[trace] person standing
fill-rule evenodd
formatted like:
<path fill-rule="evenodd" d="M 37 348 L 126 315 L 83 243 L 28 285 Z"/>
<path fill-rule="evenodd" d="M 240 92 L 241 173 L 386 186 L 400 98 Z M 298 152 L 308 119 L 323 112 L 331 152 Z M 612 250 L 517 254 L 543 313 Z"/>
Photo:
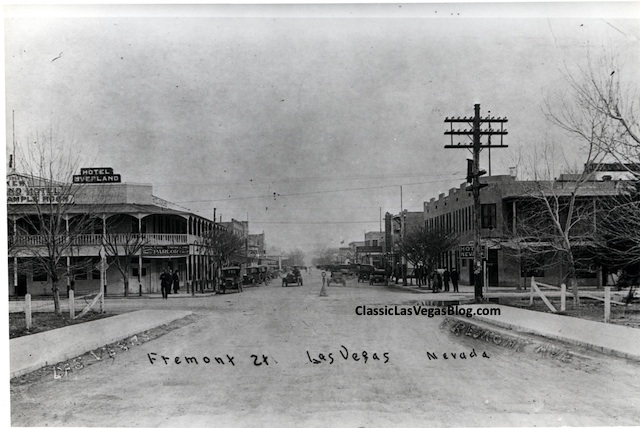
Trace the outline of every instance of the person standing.
<path fill-rule="evenodd" d="M 452 268 L 451 275 L 451 281 L 453 285 L 453 291 L 455 292 L 459 292 L 458 285 L 459 275 L 456 269 L 457 268 Z"/>
<path fill-rule="evenodd" d="M 417 285 L 418 285 L 420 289 L 422 285 L 422 269 L 420 265 L 418 265 L 414 270 L 414 272 L 416 280 Z"/>
<path fill-rule="evenodd" d="M 166 267 L 164 271 L 160 276 L 162 297 L 164 299 L 168 299 L 168 294 L 169 294 L 172 282 L 172 276 L 169 271 Z"/>
<path fill-rule="evenodd" d="M 449 281 L 450 283 L 450 273 L 446 268 L 443 273 L 443 280 L 444 290 L 445 292 L 449 292 L 450 290 Z"/>
<path fill-rule="evenodd" d="M 172 277 L 173 288 L 173 292 L 174 294 L 178 294 L 179 286 L 179 275 L 178 270 L 174 270 Z"/>
<path fill-rule="evenodd" d="M 441 274 L 439 273 L 437 269 L 433 271 L 433 287 L 432 292 L 435 293 L 439 292 L 441 286 L 442 278 Z"/>

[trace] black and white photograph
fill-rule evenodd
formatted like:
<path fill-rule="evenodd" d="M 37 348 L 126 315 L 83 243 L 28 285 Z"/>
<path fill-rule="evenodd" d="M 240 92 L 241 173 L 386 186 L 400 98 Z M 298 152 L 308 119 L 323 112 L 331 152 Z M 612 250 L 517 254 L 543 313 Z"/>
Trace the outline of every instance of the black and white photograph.
<path fill-rule="evenodd" d="M 2 359 L 10 369 L 2 407 L 5 426 L 118 427 L 530 427 L 639 426 L 640 417 L 640 1 L 571 2 L 151 4 L 3 4 L 5 174 L 2 243 L 9 339 Z"/>

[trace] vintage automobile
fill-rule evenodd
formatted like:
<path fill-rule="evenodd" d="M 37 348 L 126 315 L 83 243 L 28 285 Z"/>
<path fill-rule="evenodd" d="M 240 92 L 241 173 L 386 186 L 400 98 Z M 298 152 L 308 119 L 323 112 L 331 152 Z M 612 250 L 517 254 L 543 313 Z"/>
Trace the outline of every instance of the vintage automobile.
<path fill-rule="evenodd" d="M 241 268 L 237 266 L 233 267 L 223 267 L 221 270 L 222 281 L 220 286 L 223 293 L 226 293 L 226 289 L 235 289 L 242 293 L 243 287 L 241 273 Z"/>
<path fill-rule="evenodd" d="M 327 285 L 330 286 L 332 282 L 333 283 L 342 283 L 343 286 L 346 286 L 346 280 L 345 275 L 342 271 L 338 265 L 338 269 L 334 269 L 331 271 L 331 275 L 329 279 L 328 280 Z"/>
<path fill-rule="evenodd" d="M 299 272 L 298 270 L 297 274 L 295 270 L 293 272 L 289 272 L 283 277 L 282 282 L 282 286 L 288 286 L 291 284 L 299 286 L 303 286 L 303 281 L 302 277 Z"/>
<path fill-rule="evenodd" d="M 370 274 L 369 280 L 369 284 L 371 285 L 380 284 L 388 285 L 388 282 L 389 278 L 386 271 L 383 269 L 374 269 Z"/>
<path fill-rule="evenodd" d="M 243 285 L 255 286 L 259 286 L 259 272 L 258 267 L 254 266 L 249 266 L 244 269 L 243 281 Z"/>
<path fill-rule="evenodd" d="M 259 265 L 257 266 L 258 270 L 258 277 L 259 283 L 263 283 L 266 285 L 270 284 L 271 278 L 271 274 L 269 270 L 269 266 L 265 265 Z"/>
<path fill-rule="evenodd" d="M 348 266 L 349 276 L 352 277 L 357 277 L 359 273 L 360 267 L 362 265 L 356 264 L 349 264 Z"/>
<path fill-rule="evenodd" d="M 358 277 L 358 282 L 368 282 L 370 278 L 371 273 L 375 270 L 374 266 L 370 265 L 359 265 L 359 269 L 357 279 Z"/>

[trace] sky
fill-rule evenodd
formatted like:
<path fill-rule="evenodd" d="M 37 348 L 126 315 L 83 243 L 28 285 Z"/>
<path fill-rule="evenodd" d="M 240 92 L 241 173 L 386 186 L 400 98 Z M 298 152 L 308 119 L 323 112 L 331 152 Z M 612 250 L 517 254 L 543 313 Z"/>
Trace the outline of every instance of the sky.
<path fill-rule="evenodd" d="M 447 116 L 472 116 L 476 102 L 481 105 L 481 115 L 508 117 L 504 149 L 492 151 L 492 174 L 508 174 L 519 153 L 547 140 L 559 141 L 579 161 L 578 150 L 546 119 L 542 108 L 547 100 L 555 107 L 568 89 L 565 73 L 587 68 L 591 58 L 614 54 L 622 64 L 623 79 L 635 83 L 640 69 L 640 3 L 617 4 L 461 4 L 221 6 L 4 6 L 6 154 L 13 150 L 12 111 L 15 116 L 16 147 L 24 151 L 35 134 L 53 127 L 85 167 L 112 167 L 125 182 L 153 184 L 154 194 L 211 219 L 214 207 L 223 220 L 249 220 L 251 233 L 265 233 L 266 244 L 284 250 L 343 246 L 352 241 L 363 241 L 365 231 L 379 231 L 381 214 L 422 210 L 423 203 L 465 180 L 467 151 L 443 149 L 450 142 L 444 121 Z M 487 169 L 487 154 L 482 152 L 482 166 Z"/>

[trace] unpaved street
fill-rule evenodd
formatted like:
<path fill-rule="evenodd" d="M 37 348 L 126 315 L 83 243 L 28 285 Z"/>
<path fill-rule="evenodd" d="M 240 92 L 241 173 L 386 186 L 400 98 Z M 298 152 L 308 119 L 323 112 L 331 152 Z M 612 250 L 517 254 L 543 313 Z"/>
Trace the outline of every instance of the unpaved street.
<path fill-rule="evenodd" d="M 277 281 L 267 287 L 246 289 L 244 293 L 195 299 L 178 299 L 146 301 L 164 309 L 188 307 L 199 315 L 199 321 L 119 354 L 115 360 L 91 365 L 62 379 L 12 386 L 12 425 L 26 426 L 338 426 L 363 427 L 409 426 L 630 425 L 640 420 L 640 388 L 637 381 L 638 365 L 598 354 L 566 362 L 457 337 L 440 327 L 443 318 L 420 316 L 356 316 L 355 307 L 408 303 L 421 296 L 348 281 L 347 287 L 329 287 L 327 297 L 320 297 L 320 275 L 304 275 L 305 286 L 282 288 Z M 456 353 L 459 358 L 443 360 L 442 353 Z M 437 360 L 429 360 L 427 352 L 440 356 Z"/>

